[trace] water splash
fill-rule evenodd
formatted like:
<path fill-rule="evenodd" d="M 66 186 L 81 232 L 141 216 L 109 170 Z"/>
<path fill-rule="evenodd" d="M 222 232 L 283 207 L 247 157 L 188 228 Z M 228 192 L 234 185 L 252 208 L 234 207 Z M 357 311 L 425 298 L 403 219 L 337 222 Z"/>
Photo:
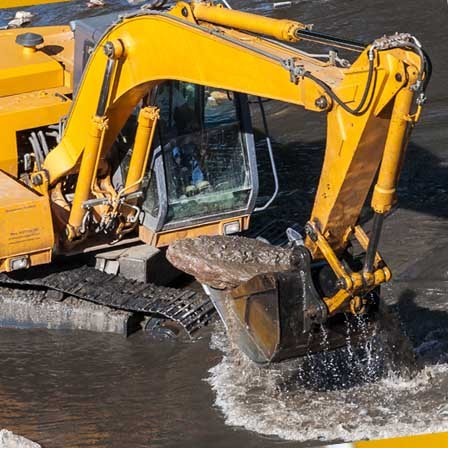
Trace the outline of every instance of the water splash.
<path fill-rule="evenodd" d="M 210 370 L 209 382 L 216 395 L 215 404 L 223 411 L 227 425 L 244 427 L 249 430 L 290 440 L 307 441 L 323 441 L 372 439 L 419 433 L 447 430 L 447 409 L 445 395 L 447 391 L 447 364 L 421 367 L 415 363 L 412 348 L 406 339 L 398 333 L 398 326 L 386 318 L 377 332 L 364 343 L 354 346 L 348 345 L 340 350 L 308 355 L 300 360 L 288 361 L 266 368 L 256 366 L 230 344 L 222 327 L 217 327 L 212 337 L 211 346 L 224 352 L 223 360 Z M 327 337 L 326 332 L 322 328 L 324 345 Z"/>

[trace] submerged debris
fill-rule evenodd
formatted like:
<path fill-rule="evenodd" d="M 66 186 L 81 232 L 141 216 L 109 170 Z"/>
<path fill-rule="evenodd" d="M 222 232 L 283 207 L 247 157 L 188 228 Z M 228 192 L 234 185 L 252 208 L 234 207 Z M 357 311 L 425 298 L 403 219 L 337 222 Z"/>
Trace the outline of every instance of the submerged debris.
<path fill-rule="evenodd" d="M 41 446 L 37 443 L 34 442 L 22 436 L 14 434 L 14 433 L 3 428 L 0 432 L 0 448 L 40 448 Z"/>
<path fill-rule="evenodd" d="M 34 14 L 28 11 L 17 11 L 15 15 L 14 19 L 8 22 L 7 28 L 18 28 L 24 26 L 28 24 L 33 20 Z"/>
<path fill-rule="evenodd" d="M 86 4 L 88 8 L 101 7 L 105 6 L 105 4 L 104 0 L 89 0 Z"/>
<path fill-rule="evenodd" d="M 277 2 L 273 3 L 273 8 L 276 9 L 281 8 L 290 7 L 292 6 L 292 2 L 290 1 L 280 1 L 282 2 Z"/>

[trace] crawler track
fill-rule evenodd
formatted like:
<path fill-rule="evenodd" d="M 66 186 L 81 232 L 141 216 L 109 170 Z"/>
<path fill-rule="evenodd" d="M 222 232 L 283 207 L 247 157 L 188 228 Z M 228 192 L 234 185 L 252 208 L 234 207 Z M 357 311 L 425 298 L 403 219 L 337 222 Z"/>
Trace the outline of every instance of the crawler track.
<path fill-rule="evenodd" d="M 85 265 L 78 266 L 68 265 L 62 265 L 54 267 L 40 267 L 32 268 L 23 273 L 19 272 L 7 274 L 0 273 L 0 286 L 54 290 L 84 300 L 116 309 L 164 317 L 174 321 L 183 327 L 190 337 L 202 327 L 208 324 L 215 317 L 215 309 L 209 298 L 204 294 L 188 289 L 178 289 L 147 284 L 117 276 L 104 273 Z"/>

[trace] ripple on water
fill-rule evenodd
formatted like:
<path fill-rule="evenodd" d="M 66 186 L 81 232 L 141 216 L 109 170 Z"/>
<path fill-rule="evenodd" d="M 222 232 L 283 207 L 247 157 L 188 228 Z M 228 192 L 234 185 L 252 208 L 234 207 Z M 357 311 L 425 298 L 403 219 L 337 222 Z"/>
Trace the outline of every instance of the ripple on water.
<path fill-rule="evenodd" d="M 209 382 L 216 395 L 215 405 L 221 409 L 228 425 L 239 426 L 266 435 L 275 435 L 284 439 L 305 441 L 312 440 L 331 441 L 340 440 L 351 441 L 447 430 L 447 364 L 412 366 L 410 354 L 411 348 L 405 338 L 391 332 L 391 325 L 387 324 L 364 344 L 331 352 L 308 356 L 300 360 L 287 361 L 268 368 L 256 366 L 229 343 L 223 328 L 218 325 L 212 337 L 211 346 L 225 353 L 221 362 L 210 370 Z"/>

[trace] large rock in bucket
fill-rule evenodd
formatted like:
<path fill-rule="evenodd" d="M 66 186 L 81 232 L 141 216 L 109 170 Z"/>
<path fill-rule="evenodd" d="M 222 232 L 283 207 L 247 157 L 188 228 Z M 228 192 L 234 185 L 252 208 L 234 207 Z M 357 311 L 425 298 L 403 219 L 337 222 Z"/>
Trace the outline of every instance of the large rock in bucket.
<path fill-rule="evenodd" d="M 243 237 L 225 236 L 203 236 L 193 239 L 178 240 L 169 246 L 167 253 L 167 258 L 175 267 L 193 276 L 200 282 L 216 289 L 231 289 L 252 278 L 258 274 L 265 273 L 291 270 L 295 268 L 294 254 L 291 249 L 285 249 L 268 244 L 258 240 Z"/>

